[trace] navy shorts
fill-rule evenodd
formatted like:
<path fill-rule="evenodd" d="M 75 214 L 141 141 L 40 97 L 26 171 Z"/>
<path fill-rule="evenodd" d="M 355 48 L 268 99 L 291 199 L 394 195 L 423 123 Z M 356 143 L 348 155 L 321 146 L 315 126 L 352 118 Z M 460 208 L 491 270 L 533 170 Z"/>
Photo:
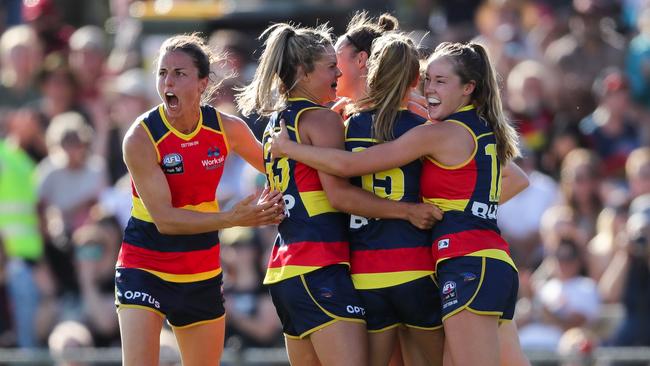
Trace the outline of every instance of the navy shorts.
<path fill-rule="evenodd" d="M 341 320 L 365 323 L 364 309 L 357 293 L 353 286 L 347 266 L 343 265 L 331 265 L 308 273 L 286 279 L 269 285 L 269 291 L 283 327 L 284 334 L 290 338 L 303 338 L 316 331 L 336 321 Z"/>
<path fill-rule="evenodd" d="M 444 260 L 437 265 L 437 277 L 440 288 L 440 296 L 442 304 L 442 314 L 443 320 L 465 309 L 481 315 L 497 315 L 500 320 L 512 320 L 514 313 L 519 283 L 517 271 L 509 264 L 501 260 L 485 257 L 464 256 Z"/>
<path fill-rule="evenodd" d="M 436 329 L 442 327 L 441 306 L 438 287 L 432 275 L 430 275 L 399 285 L 383 288 L 358 290 L 366 311 L 367 328 L 369 332 L 380 332 L 402 324 L 409 327 L 428 330 Z"/>
<path fill-rule="evenodd" d="M 200 281 L 183 283 L 166 281 L 155 275 L 144 270 L 133 268 L 117 268 L 115 280 L 116 292 L 116 308 L 139 308 L 153 311 L 168 319 L 169 324 L 175 327 L 181 327 L 190 326 L 200 322 L 215 320 L 221 317 L 225 314 L 222 290 L 222 273 L 212 278 Z"/>

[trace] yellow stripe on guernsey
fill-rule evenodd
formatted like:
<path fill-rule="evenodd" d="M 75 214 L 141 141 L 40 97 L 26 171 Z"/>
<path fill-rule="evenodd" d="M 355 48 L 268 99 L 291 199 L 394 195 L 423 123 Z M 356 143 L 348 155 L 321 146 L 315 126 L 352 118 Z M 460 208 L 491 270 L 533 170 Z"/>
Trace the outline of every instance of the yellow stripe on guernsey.
<path fill-rule="evenodd" d="M 267 268 L 267 272 L 263 281 L 264 284 L 272 284 L 288 278 L 300 275 L 311 272 L 318 269 L 323 268 L 320 266 L 310 266 L 288 265 L 280 267 Z M 340 264 L 344 264 L 349 266 L 349 262 L 341 262 Z"/>
<path fill-rule="evenodd" d="M 141 199 L 138 197 L 133 196 L 133 206 L 131 211 L 131 215 L 136 218 L 140 220 L 153 223 L 153 220 Z M 196 205 L 187 205 L 180 208 L 192 211 L 210 213 L 214 213 L 219 212 L 219 207 L 217 201 L 212 201 L 208 202 L 204 202 L 200 204 Z"/>
<path fill-rule="evenodd" d="M 340 212 L 332 207 L 324 191 L 308 191 L 306 192 L 299 192 L 300 198 L 309 216 L 312 217 L 320 214 L 332 212 Z"/>
<path fill-rule="evenodd" d="M 298 125 L 301 114 L 306 111 L 318 109 L 325 109 L 327 108 L 321 106 L 317 106 L 315 107 L 308 107 L 301 110 L 297 113 L 294 119 L 294 126 L 295 130 L 293 130 L 295 134 L 297 143 L 302 143 L 301 140 L 299 133 L 299 127 Z M 301 101 L 301 100 L 310 102 L 314 104 L 318 105 L 318 103 L 316 103 L 306 98 L 289 98 L 288 101 Z M 287 126 L 288 129 L 291 129 L 290 126 Z"/>
<path fill-rule="evenodd" d="M 518 272 L 518 270 L 514 262 L 509 255 L 505 251 L 498 249 L 486 249 L 466 254 L 464 256 L 485 257 L 500 260 L 507 263 L 512 266 L 513 269 Z M 437 264 L 445 260 L 451 258 L 442 258 L 437 261 Z"/>
<path fill-rule="evenodd" d="M 205 272 L 190 274 L 174 274 L 163 272 L 161 272 L 143 268 L 139 268 L 142 270 L 150 273 L 164 280 L 169 282 L 182 283 L 194 282 L 206 280 L 218 276 L 222 271 L 221 267 L 215 270 Z"/>
<path fill-rule="evenodd" d="M 426 158 L 437 166 L 441 168 L 451 170 L 460 168 L 466 165 L 475 158 L 476 153 L 478 148 L 478 141 L 477 143 L 478 138 L 470 127 L 464 123 L 460 121 L 450 119 L 443 122 L 448 122 L 457 124 L 462 127 L 466 129 L 471 135 L 474 141 L 474 148 L 471 155 L 463 162 L 459 164 L 451 166 L 443 164 L 428 156 Z M 462 111 L 467 110 L 466 107 L 459 110 Z M 485 136 L 492 133 L 487 133 L 489 134 L 484 134 L 479 137 L 481 137 Z"/>
<path fill-rule="evenodd" d="M 464 211 L 467 206 L 469 202 L 469 199 L 454 199 L 432 198 L 422 198 L 425 203 L 433 204 L 439 207 L 444 212 L 453 210 L 460 211 Z"/>
<path fill-rule="evenodd" d="M 406 283 L 432 274 L 432 271 L 405 271 L 401 272 L 372 273 L 352 274 L 351 276 L 355 289 L 374 289 L 394 286 Z"/>

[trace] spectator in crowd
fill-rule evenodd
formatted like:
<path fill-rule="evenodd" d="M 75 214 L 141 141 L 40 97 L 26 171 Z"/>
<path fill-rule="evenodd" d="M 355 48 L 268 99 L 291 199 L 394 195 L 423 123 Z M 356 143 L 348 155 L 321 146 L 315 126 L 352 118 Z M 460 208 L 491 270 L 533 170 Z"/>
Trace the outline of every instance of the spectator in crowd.
<path fill-rule="evenodd" d="M 601 160 L 602 170 L 605 177 L 622 178 L 624 173 L 624 163 L 631 151 L 640 146 L 639 130 L 629 112 L 630 106 L 629 90 L 625 76 L 619 69 L 606 69 L 595 81 L 592 89 L 598 104 L 595 110 L 580 122 L 580 130 L 585 137 L 589 147 L 594 150 Z"/>
<path fill-rule="evenodd" d="M 228 315 L 226 321 L 226 346 L 236 348 L 282 346 L 282 329 L 270 296 L 262 282 L 264 275 L 264 268 L 260 265 L 264 251 L 258 237 L 252 228 L 234 228 L 222 231 L 220 237 L 222 246 L 222 264 L 225 272 L 224 277 L 225 282 L 224 289 L 225 307 Z"/>
<path fill-rule="evenodd" d="M 547 138 L 551 131 L 554 117 L 551 99 L 550 81 L 548 75 L 548 70 L 539 62 L 531 60 L 519 62 L 511 71 L 507 79 L 507 94 L 508 108 L 511 113 L 511 118 L 516 124 L 522 139 L 528 148 L 536 155 L 532 157 L 536 159 L 542 150 L 548 143 Z"/>
<path fill-rule="evenodd" d="M 105 158 L 107 162 L 108 171 L 111 184 L 113 184 L 128 172 L 123 161 L 122 150 L 122 142 L 125 135 L 132 122 L 136 120 L 143 110 L 149 110 L 154 104 L 152 96 L 146 86 L 151 84 L 151 77 L 142 68 L 135 68 L 123 72 L 108 84 L 106 94 L 108 102 L 110 125 L 108 133 L 108 140 Z"/>
<path fill-rule="evenodd" d="M 65 112 L 72 111 L 83 113 L 78 101 L 78 85 L 62 54 L 52 53 L 46 57 L 37 75 L 37 83 L 42 96 L 37 100 L 27 104 L 17 112 L 10 125 L 9 133 L 14 133 L 18 130 L 25 141 L 21 144 L 35 161 L 39 162 L 45 158 L 48 153 L 45 138 L 45 132 L 54 117 Z"/>
<path fill-rule="evenodd" d="M 12 111 L 28 102 L 38 98 L 38 91 L 34 84 L 34 79 L 42 61 L 42 49 L 36 34 L 31 28 L 25 25 L 18 25 L 10 28 L 4 32 L 0 38 L 0 62 L 2 66 L 0 70 L 0 129 L 4 130 L 11 116 Z"/>
<path fill-rule="evenodd" d="M 81 313 L 78 320 L 84 323 L 89 329 L 99 346 L 106 346 L 118 343 L 119 333 L 117 315 L 115 311 L 114 274 L 114 266 L 121 241 L 121 227 L 107 218 L 104 223 L 92 223 L 82 226 L 74 232 L 72 237 L 74 248 L 74 263 L 80 291 L 80 301 Z"/>
<path fill-rule="evenodd" d="M 36 211 L 37 199 L 36 183 L 34 179 L 34 164 L 24 151 L 10 141 L 0 139 L 0 233 L 6 259 L 6 266 L 1 266 L 5 272 L 10 306 L 12 310 L 12 321 L 16 331 L 18 347 L 37 347 L 37 337 L 35 331 L 35 320 L 39 305 L 40 291 L 35 280 L 35 269 L 43 255 L 43 241 L 39 231 L 38 216 Z"/>
<path fill-rule="evenodd" d="M 626 227 L 626 234 L 619 237 L 617 249 L 613 259 L 600 279 L 599 288 L 604 299 L 611 301 L 619 301 L 624 305 L 625 314 L 619 327 L 607 344 L 615 346 L 650 346 L 650 276 L 650 246 L 648 240 L 650 236 L 650 216 L 647 202 L 641 206 L 637 212 L 631 212 Z M 632 207 L 637 206 L 633 202 Z"/>
<path fill-rule="evenodd" d="M 599 74 L 604 68 L 612 66 L 622 67 L 624 56 L 624 41 L 611 26 L 611 22 L 606 22 L 607 14 L 601 2 L 585 2 L 573 1 L 574 12 L 569 21 L 569 33 L 550 44 L 545 54 L 545 58 L 559 75 L 560 84 L 559 89 L 562 96 L 560 99 L 559 112 L 566 114 L 574 120 L 583 117 L 590 111 L 594 109 L 595 105 L 591 92 L 591 84 L 594 76 Z M 585 3 L 589 3 L 589 6 L 580 6 Z"/>
<path fill-rule="evenodd" d="M 630 201 L 640 196 L 650 193 L 650 147 L 645 146 L 636 149 L 630 153 L 625 164 L 625 169 L 627 180 L 629 187 L 629 191 Z"/>
<path fill-rule="evenodd" d="M 596 222 L 597 218 L 603 205 L 601 194 L 601 163 L 595 152 L 587 149 L 578 148 L 573 150 L 567 154 L 562 164 L 560 182 L 563 202 L 572 207 L 576 215 L 576 224 L 590 237 L 595 236 Z"/>
<path fill-rule="evenodd" d="M 97 26 L 87 25 L 76 30 L 71 36 L 69 40 L 70 51 L 69 56 L 69 65 L 79 85 L 79 100 L 81 105 L 88 114 L 89 120 L 94 129 L 95 133 L 92 150 L 96 155 L 107 156 L 107 147 L 110 122 L 108 111 L 108 106 L 102 93 L 105 80 L 105 63 L 107 51 L 106 37 L 103 31 Z"/>
<path fill-rule="evenodd" d="M 585 271 L 584 256 L 578 243 L 569 238 L 561 238 L 558 245 L 549 257 L 554 267 L 552 275 L 547 281 L 534 288 L 532 303 L 519 319 L 520 324 L 519 333 L 522 347 L 552 350 L 557 349 L 560 339 L 565 331 L 571 328 L 588 326 L 598 315 L 600 304 L 596 283 L 590 278 L 580 275 Z"/>
<path fill-rule="evenodd" d="M 645 108 L 650 108 L 650 8 L 641 9 L 637 22 L 637 26 L 639 33 L 630 41 L 627 52 L 625 70 L 627 78 L 629 81 L 631 95 L 633 99 Z"/>
<path fill-rule="evenodd" d="M 68 112 L 55 117 L 46 131 L 46 137 L 50 152 L 50 156 L 38 165 L 39 183 L 39 199 L 44 207 L 51 206 L 61 211 L 65 233 L 70 234 L 87 221 L 90 209 L 97 200 L 101 191 L 106 187 L 106 174 L 104 161 L 98 157 L 90 154 L 90 148 L 93 136 L 93 130 L 78 112 Z"/>
<path fill-rule="evenodd" d="M 54 0 L 32 0 L 28 1 L 24 0 L 22 10 L 23 19 L 36 33 L 46 55 L 55 52 L 60 52 L 67 54 L 69 48 L 68 41 L 75 28 L 63 23 L 60 10 Z"/>
<path fill-rule="evenodd" d="M 597 281 L 601 279 L 605 270 L 609 265 L 616 251 L 617 247 L 616 241 L 625 229 L 625 224 L 627 220 L 627 202 L 624 201 L 625 197 L 620 197 L 618 202 L 613 202 L 603 208 L 598 216 L 596 227 L 596 234 L 589 242 L 587 246 L 587 271 L 590 277 Z"/>
<path fill-rule="evenodd" d="M 513 258 L 520 271 L 524 268 L 532 270 L 535 266 L 539 264 L 541 247 L 540 242 L 540 228 L 542 213 L 560 200 L 560 191 L 557 183 L 550 177 L 536 169 L 534 153 L 524 148 L 522 152 L 523 157 L 516 160 L 518 164 L 528 176 L 530 184 L 526 189 L 499 207 L 498 220 L 502 235 L 508 241 Z"/>

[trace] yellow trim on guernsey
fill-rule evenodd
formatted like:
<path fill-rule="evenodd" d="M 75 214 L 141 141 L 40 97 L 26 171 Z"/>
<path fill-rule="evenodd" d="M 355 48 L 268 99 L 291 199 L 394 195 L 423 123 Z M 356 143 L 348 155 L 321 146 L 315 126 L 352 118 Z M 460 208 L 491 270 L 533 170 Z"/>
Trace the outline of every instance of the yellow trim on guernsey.
<path fill-rule="evenodd" d="M 401 272 L 374 273 L 352 274 L 351 276 L 355 289 L 361 290 L 382 288 L 395 286 L 415 280 L 424 277 L 431 275 L 434 271 L 405 271 Z"/>
<path fill-rule="evenodd" d="M 132 196 L 132 206 L 131 215 L 136 218 L 144 221 L 153 223 L 153 220 L 141 199 L 138 197 Z M 209 202 L 204 202 L 200 204 L 196 205 L 187 205 L 180 208 L 184 209 L 197 212 L 211 213 L 219 212 L 219 206 L 217 201 L 211 201 Z"/>
<path fill-rule="evenodd" d="M 340 212 L 332 207 L 324 191 L 309 191 L 307 192 L 300 192 L 299 195 L 302 202 L 309 216 L 312 217 L 320 214 L 334 212 Z"/>
<path fill-rule="evenodd" d="M 156 152 L 157 158 L 157 162 L 159 163 L 161 162 L 161 158 L 160 153 L 157 147 L 158 144 L 153 137 L 149 129 L 145 123 L 142 119 L 139 123 L 146 133 L 154 146 Z"/>
<path fill-rule="evenodd" d="M 217 118 L 221 131 L 214 131 L 222 134 L 226 147 L 226 153 L 230 152 L 230 144 L 224 127 L 223 122 L 220 111 L 215 111 Z"/>
<path fill-rule="evenodd" d="M 446 120 L 443 122 L 448 122 L 455 123 L 466 129 L 471 135 L 474 141 L 474 148 L 472 153 L 468 159 L 461 163 L 453 166 L 445 165 L 432 158 L 428 156 L 426 158 L 434 164 L 441 168 L 449 170 L 457 169 L 466 165 L 472 160 L 473 160 L 477 152 L 478 146 L 478 139 L 470 127 L 460 121 L 454 120 Z M 466 109 L 462 108 L 461 107 L 461 111 Z"/>
<path fill-rule="evenodd" d="M 188 134 L 183 133 L 174 128 L 171 124 L 167 119 L 164 110 L 164 106 L 162 103 L 159 107 L 159 112 L 162 120 L 165 125 L 170 131 L 183 140 L 187 141 L 193 138 L 200 131 L 203 126 L 203 114 L 199 106 L 199 119 L 196 127 L 193 131 Z"/>
<path fill-rule="evenodd" d="M 460 199 L 454 200 L 439 198 L 423 198 L 423 202 L 436 205 L 445 212 L 450 211 L 464 211 L 467 206 L 469 202 L 469 199 Z"/>

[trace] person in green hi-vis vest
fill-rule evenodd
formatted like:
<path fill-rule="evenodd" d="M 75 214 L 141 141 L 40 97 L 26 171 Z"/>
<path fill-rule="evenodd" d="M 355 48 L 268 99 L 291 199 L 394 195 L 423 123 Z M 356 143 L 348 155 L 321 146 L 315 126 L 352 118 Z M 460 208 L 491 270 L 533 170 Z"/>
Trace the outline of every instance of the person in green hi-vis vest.
<path fill-rule="evenodd" d="M 34 322 L 39 303 L 39 291 L 33 276 L 33 266 L 43 255 L 43 240 L 39 230 L 37 210 L 36 211 L 38 197 L 34 177 L 35 164 L 25 152 L 7 140 L 0 140 L 0 237 L 7 259 L 7 265 L 6 269 L 8 294 L 13 312 L 13 322 L 17 337 L 17 346 L 22 347 L 37 347 Z"/>

